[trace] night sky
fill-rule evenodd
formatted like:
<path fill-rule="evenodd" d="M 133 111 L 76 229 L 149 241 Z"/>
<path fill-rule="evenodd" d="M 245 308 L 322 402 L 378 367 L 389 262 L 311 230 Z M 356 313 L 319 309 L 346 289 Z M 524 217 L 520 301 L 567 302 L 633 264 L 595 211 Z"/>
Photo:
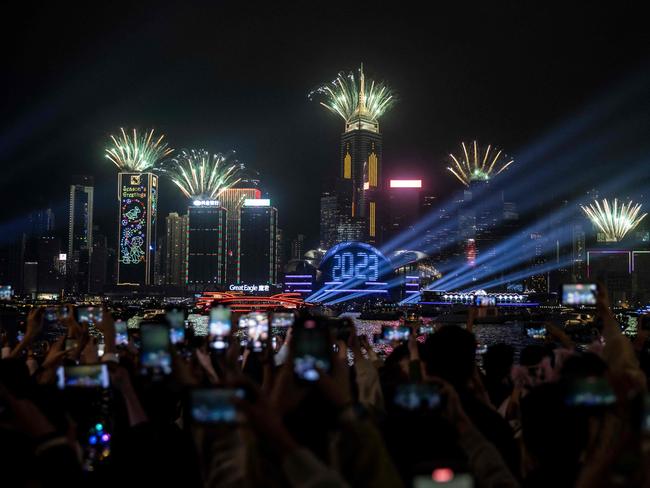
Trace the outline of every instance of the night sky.
<path fill-rule="evenodd" d="M 86 2 L 86 8 L 62 6 L 61 2 L 49 2 L 43 7 L 25 6 L 3 7 L 0 149 L 4 203 L 0 209 L 0 230 L 9 233 L 30 209 L 51 205 L 56 209 L 59 229 L 65 229 L 68 186 L 74 173 L 96 176 L 96 223 L 113 239 L 117 220 L 116 169 L 102 154 L 107 135 L 122 126 L 149 128 L 164 132 L 173 148 L 205 148 L 212 151 L 237 150 L 239 159 L 259 172 L 263 189 L 279 208 L 281 226 L 289 238 L 299 232 L 307 234 L 310 246 L 318 240 L 319 193 L 324 179 L 337 173 L 342 120 L 307 99 L 307 93 L 321 82 L 333 79 L 338 71 L 354 69 L 363 61 L 367 77 L 386 80 L 399 94 L 399 103 L 380 121 L 384 140 L 384 176 L 422 177 L 429 188 L 445 197 L 458 184 L 444 171 L 447 156 L 463 140 L 477 139 L 499 145 L 515 158 L 544 133 L 565 122 L 629 78 L 647 77 L 650 41 L 645 14 L 630 2 L 585 3 L 497 2 L 390 2 L 383 8 L 377 1 L 343 8 L 341 2 L 318 2 L 319 8 L 292 7 L 234 7 L 241 2 L 156 2 Z M 167 181 L 162 185 L 160 217 L 186 206 L 180 192 Z M 650 91 L 637 97 L 639 148 L 650 139 L 647 111 Z"/>

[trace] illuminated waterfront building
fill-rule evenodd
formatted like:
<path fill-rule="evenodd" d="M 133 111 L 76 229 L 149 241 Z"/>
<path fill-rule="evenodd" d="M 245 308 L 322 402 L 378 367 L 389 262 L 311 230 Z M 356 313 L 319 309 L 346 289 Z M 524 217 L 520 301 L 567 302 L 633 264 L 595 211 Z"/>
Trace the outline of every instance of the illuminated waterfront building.
<path fill-rule="evenodd" d="M 75 177 L 75 182 L 70 187 L 68 241 L 67 263 L 68 285 L 70 291 L 84 293 L 88 291 L 89 281 L 89 265 L 91 258 L 93 242 L 93 201 L 94 191 L 93 178 L 88 176 Z"/>
<path fill-rule="evenodd" d="M 239 283 L 252 284 L 274 285 L 278 282 L 277 249 L 278 211 L 271 204 L 269 199 L 246 199 L 240 211 L 241 226 L 240 237 L 240 279 Z"/>
<path fill-rule="evenodd" d="M 338 240 L 337 235 L 337 226 L 339 219 L 339 207 L 336 192 L 332 191 L 326 191 L 321 194 L 320 203 L 320 247 L 322 248 L 327 249 L 335 245 Z"/>
<path fill-rule="evenodd" d="M 214 290 L 223 286 L 226 281 L 227 210 L 216 200 L 196 200 L 188 207 L 187 242 L 187 286 L 190 291 L 199 291 Z"/>
<path fill-rule="evenodd" d="M 366 107 L 364 72 L 361 68 L 360 77 L 360 88 L 358 105 L 353 115 L 345 124 L 345 131 L 341 137 L 341 156 L 340 176 L 348 185 L 348 191 L 352 193 L 346 205 L 341 211 L 355 218 L 354 225 L 362 226 L 361 234 L 368 243 L 377 243 L 379 238 L 378 207 L 380 181 L 382 176 L 381 166 L 382 160 L 382 138 L 379 128 L 379 122 L 371 117 Z"/>
<path fill-rule="evenodd" d="M 346 128 L 341 136 L 340 157 L 340 170 L 335 192 L 338 208 L 337 241 L 342 242 L 344 238 L 340 231 L 347 235 L 351 234 L 361 236 L 361 240 L 371 243 L 381 242 L 381 211 L 379 198 L 382 175 L 382 138 L 379 128 L 379 119 L 395 102 L 394 94 L 390 88 L 382 82 L 370 81 L 366 84 L 365 76 L 362 65 L 358 72 L 342 73 L 331 83 L 322 86 L 313 92 L 323 98 L 321 105 L 344 119 Z"/>
<path fill-rule="evenodd" d="M 387 194 L 385 200 L 387 208 L 386 211 L 387 217 L 386 221 L 385 238 L 389 240 L 406 231 L 411 230 L 418 220 L 420 216 L 420 206 L 422 186 L 422 180 L 402 180 L 390 179 L 387 190 Z"/>
<path fill-rule="evenodd" d="M 158 189 L 158 177 L 152 173 L 119 172 L 118 177 L 118 199 L 120 204 L 118 246 L 118 262 L 117 285 L 148 285 L 152 283 L 156 240 Z"/>
<path fill-rule="evenodd" d="M 227 242 L 226 246 L 227 258 L 226 282 L 230 283 L 239 283 L 241 280 L 241 259 L 240 252 L 241 230 L 241 209 L 246 199 L 259 199 L 261 196 L 261 191 L 255 187 L 257 183 L 254 181 L 243 181 L 239 184 L 245 184 L 249 187 L 243 187 L 229 188 L 222 191 L 219 195 L 219 200 L 221 204 L 227 211 Z"/>
<path fill-rule="evenodd" d="M 165 260 L 164 266 L 165 284 L 181 286 L 186 285 L 187 275 L 187 253 L 188 231 L 188 216 L 179 214 L 174 212 L 169 214 L 166 219 Z"/>

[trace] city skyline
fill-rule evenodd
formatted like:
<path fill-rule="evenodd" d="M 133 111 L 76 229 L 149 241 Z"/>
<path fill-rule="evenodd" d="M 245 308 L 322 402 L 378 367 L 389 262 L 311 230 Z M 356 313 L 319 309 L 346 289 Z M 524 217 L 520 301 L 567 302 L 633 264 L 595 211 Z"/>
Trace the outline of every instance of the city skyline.
<path fill-rule="evenodd" d="M 177 45 L 178 49 L 157 48 L 116 20 L 108 11 L 98 24 L 116 43 L 109 44 L 99 33 L 81 32 L 90 49 L 110 49 L 111 55 L 98 66 L 68 33 L 38 56 L 56 60 L 70 46 L 70 60 L 61 64 L 72 75 L 63 86 L 58 72 L 33 80 L 21 79 L 31 71 L 18 69 L 5 81 L 16 96 L 7 103 L 2 125 L 5 148 L 0 157 L 10 163 L 8 175 L 25 178 L 25 172 L 55 164 L 62 170 L 47 181 L 33 181 L 39 201 L 16 193 L 12 207 L 0 210 L 0 226 L 8 230 L 19 215 L 44 206 L 64 206 L 58 188 L 69 185 L 64 173 L 90 174 L 103 183 L 111 168 L 101 168 L 101 146 L 106 135 L 121 125 L 131 125 L 167 134 L 173 147 L 204 147 L 211 151 L 237 150 L 240 159 L 261 173 L 266 187 L 282 210 L 281 224 L 287 235 L 305 234 L 310 245 L 317 244 L 319 199 L 310 196 L 313 192 L 291 176 L 299 166 L 313 186 L 336 173 L 338 123 L 307 100 L 306 93 L 338 71 L 353 70 L 363 61 L 367 76 L 387 81 L 397 92 L 400 100 L 381 123 L 386 142 L 383 167 L 386 178 L 420 178 L 443 199 L 458 189 L 445 173 L 448 152 L 454 152 L 460 140 L 496 141 L 517 158 L 556 126 L 580 117 L 583 111 L 598 105 L 605 90 L 647 73 L 639 72 L 637 59 L 645 53 L 632 28 L 615 27 L 612 17 L 624 14 L 594 7 L 585 13 L 573 6 L 558 11 L 547 5 L 530 15 L 517 8 L 478 9 L 466 21 L 478 29 L 464 42 L 449 38 L 443 19 L 453 19 L 458 12 L 452 6 L 441 12 L 439 30 L 415 29 L 421 22 L 374 12 L 363 32 L 382 31 L 372 47 L 361 41 L 348 43 L 343 51 L 329 29 L 304 44 L 289 44 L 286 51 L 276 51 L 276 66 L 261 60 L 273 49 L 297 35 L 303 39 L 311 26 L 328 26 L 327 14 L 318 20 L 291 10 L 261 11 L 255 17 L 236 9 L 207 8 L 206 20 L 227 12 L 232 24 L 219 26 L 233 32 L 249 18 L 259 26 L 248 43 L 206 44 L 199 28 L 188 36 L 172 37 L 165 46 Z M 80 114 L 81 126 L 74 122 L 63 131 L 52 126 L 52 120 L 64 118 L 88 95 L 87 90 L 73 91 L 78 75 L 93 81 L 109 67 L 126 61 L 118 53 L 134 49 L 136 54 L 153 56 L 152 69 L 134 75 L 135 64 L 129 63 L 96 84 L 98 111 Z M 154 19 L 145 8 L 135 9 L 131 22 L 144 21 L 151 39 L 166 35 L 169 24 L 163 4 Z M 180 67 L 197 69 L 189 91 L 176 70 L 159 77 L 160 61 L 167 57 Z M 182 209 L 180 196 L 171 196 L 169 182 L 163 181 L 161 191 L 169 196 L 160 209 L 161 216 Z M 29 12 L 35 40 L 49 33 L 43 22 L 52 11 Z M 599 156 L 598 167 L 614 169 L 621 148 L 631 147 L 627 142 Z M 94 213 L 101 227 L 110 227 L 114 217 L 110 205 L 98 203 Z M 544 32 L 550 21 L 567 46 L 559 53 Z M 194 18 L 192 8 L 180 9 L 178 33 L 188 34 L 184 21 Z M 106 202 L 115 188 L 96 186 L 96 202 Z M 122 77 L 129 72 L 135 90 L 124 100 Z M 279 26 L 299 21 L 300 33 L 281 34 Z M 227 70 L 218 70 L 221 64 L 193 62 L 211 59 L 211 53 L 226 63 Z M 313 53 L 306 64 L 294 65 L 292 61 L 305 52 Z M 30 53 L 36 47 L 28 44 L 15 47 L 19 53 Z M 271 117 L 278 118 L 270 131 L 262 121 Z M 412 42 L 426 50 L 410 53 Z M 437 49 L 443 37 L 449 43 L 444 50 Z M 642 151 L 641 147 L 627 151 L 626 157 Z M 499 58 L 493 59 L 487 54 L 498 49 Z M 28 94 L 33 100 L 17 105 Z M 314 216 L 314 222 L 306 221 L 304 214 Z M 314 163 L 301 168 L 304 159 Z M 268 38 L 268 45 L 255 41 Z M 509 69 L 517 61 L 515 74 Z"/>

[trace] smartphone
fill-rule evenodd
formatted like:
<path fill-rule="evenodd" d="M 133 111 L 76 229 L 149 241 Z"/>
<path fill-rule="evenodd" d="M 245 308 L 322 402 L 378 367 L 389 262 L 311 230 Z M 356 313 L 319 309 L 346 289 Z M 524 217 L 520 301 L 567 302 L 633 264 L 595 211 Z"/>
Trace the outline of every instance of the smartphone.
<path fill-rule="evenodd" d="M 95 324 L 102 321 L 103 315 L 103 311 L 102 307 L 94 306 L 81 306 L 75 308 L 75 320 L 80 324 L 86 323 L 89 324 Z"/>
<path fill-rule="evenodd" d="M 478 307 L 492 307 L 496 306 L 496 297 L 492 296 L 482 295 L 476 295 L 478 296 L 474 296 L 474 305 Z"/>
<path fill-rule="evenodd" d="M 456 473 L 450 468 L 437 468 L 432 471 L 431 475 L 418 475 L 414 477 L 413 484 L 413 488 L 437 488 L 441 486 L 445 488 L 471 488 L 475 487 L 473 477 L 469 473 Z"/>
<path fill-rule="evenodd" d="M 570 406 L 585 407 L 604 407 L 612 405 L 616 403 L 616 396 L 609 383 L 605 378 L 595 377 L 591 377 L 575 381 L 569 386 L 566 398 L 566 404 Z"/>
<path fill-rule="evenodd" d="M 169 328 L 166 324 L 140 324 L 141 356 L 141 364 L 145 372 L 156 374 L 170 374 L 172 370 L 171 363 Z"/>
<path fill-rule="evenodd" d="M 228 348 L 232 329 L 231 316 L 231 312 L 230 308 L 221 306 L 211 307 L 209 316 L 208 327 L 209 344 L 212 349 L 217 350 L 223 350 Z"/>
<path fill-rule="evenodd" d="M 406 326 L 396 326 L 398 327 L 385 326 L 382 330 L 382 334 L 384 339 L 388 341 L 404 341 L 408 340 L 410 333 L 410 328 Z"/>
<path fill-rule="evenodd" d="M 337 341 L 342 341 L 346 343 L 349 341 L 350 337 L 353 333 L 356 333 L 356 329 L 353 322 L 349 319 L 330 319 L 328 321 L 330 328 L 334 333 Z"/>
<path fill-rule="evenodd" d="M 43 318 L 45 326 L 56 325 L 59 321 L 59 308 L 57 307 L 49 306 L 44 309 L 44 313 Z"/>
<path fill-rule="evenodd" d="M 412 383 L 410 384 L 402 384 L 397 386 L 393 401 L 395 405 L 405 410 L 412 411 L 417 411 L 427 410 L 431 411 L 436 410 L 442 406 L 442 398 L 438 386 L 433 384 L 418 384 Z"/>
<path fill-rule="evenodd" d="M 269 336 L 269 324 L 268 315 L 263 312 L 250 312 L 250 313 L 241 317 L 239 323 L 240 329 L 245 330 L 247 338 L 247 346 L 252 349 L 253 352 L 260 352 L 266 347 Z"/>
<path fill-rule="evenodd" d="M 563 305 L 574 306 L 592 306 L 596 304 L 596 299 L 597 285 L 594 283 L 581 283 L 579 284 L 563 284 L 561 290 L 561 301 Z"/>
<path fill-rule="evenodd" d="M 176 325 L 170 325 L 169 330 L 170 343 L 174 345 L 182 344 L 185 340 L 185 328 L 182 322 L 180 326 Z"/>
<path fill-rule="evenodd" d="M 128 340 L 127 323 L 122 320 L 115 320 L 116 341 L 116 345 L 120 346 L 124 346 L 128 345 Z"/>
<path fill-rule="evenodd" d="M 59 389 L 74 388 L 108 388 L 110 385 L 110 379 L 108 369 L 106 364 L 95 364 L 91 365 L 84 365 L 62 366 L 57 369 L 57 385 Z"/>
<path fill-rule="evenodd" d="M 536 339 L 542 339 L 542 340 L 546 338 L 546 334 L 547 332 L 545 327 L 540 327 L 538 328 L 526 328 L 526 334 L 529 338 Z"/>
<path fill-rule="evenodd" d="M 245 391 L 240 388 L 198 388 L 190 391 L 189 410 L 192 421 L 199 424 L 239 424 L 244 420 L 243 415 L 235 406 L 232 401 L 233 398 L 245 399 Z"/>
<path fill-rule="evenodd" d="M 166 319 L 171 326 L 181 326 L 184 324 L 185 316 L 185 310 L 182 308 L 174 307 L 167 309 L 165 315 Z"/>
<path fill-rule="evenodd" d="M 292 341 L 294 342 L 294 372 L 299 380 L 310 382 L 317 381 L 320 377 L 319 369 L 328 373 L 331 368 L 331 357 L 332 351 L 330 341 L 330 333 L 328 328 L 322 326 L 318 326 L 314 320 L 307 320 L 302 327 L 294 328 Z"/>
<path fill-rule="evenodd" d="M 295 315 L 290 312 L 278 312 L 272 314 L 271 319 L 271 327 L 291 327 L 294 323 L 295 319 Z"/>
<path fill-rule="evenodd" d="M 432 325 L 423 325 L 418 328 L 418 335 L 429 335 L 434 333 L 434 326 Z"/>

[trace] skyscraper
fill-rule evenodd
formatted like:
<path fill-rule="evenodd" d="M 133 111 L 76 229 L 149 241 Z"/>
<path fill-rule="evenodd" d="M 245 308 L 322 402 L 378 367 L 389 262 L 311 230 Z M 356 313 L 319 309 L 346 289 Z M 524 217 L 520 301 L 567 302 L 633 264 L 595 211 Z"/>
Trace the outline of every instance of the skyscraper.
<path fill-rule="evenodd" d="M 272 207 L 268 199 L 247 199 L 241 209 L 241 224 L 240 253 L 241 259 L 240 282 L 247 284 L 259 284 L 272 285 L 278 282 L 277 270 L 277 241 L 278 213 L 276 208 Z"/>
<path fill-rule="evenodd" d="M 304 245 L 305 235 L 301 234 L 298 234 L 295 239 L 292 239 L 291 244 L 291 259 L 300 259 L 304 258 L 304 254 L 306 250 Z"/>
<path fill-rule="evenodd" d="M 179 213 L 170 213 L 166 219 L 165 263 L 165 283 L 170 285 L 185 286 L 187 281 L 187 252 L 188 230 L 188 215 L 179 216 Z"/>
<path fill-rule="evenodd" d="M 348 187 L 349 197 L 341 202 L 343 205 L 342 212 L 356 219 L 354 224 L 362 227 L 361 235 L 370 243 L 377 243 L 379 236 L 379 226 L 377 221 L 379 184 L 381 180 L 382 142 L 382 137 L 379 131 L 379 123 L 377 119 L 372 118 L 366 106 L 365 77 L 361 67 L 358 103 L 357 107 L 352 116 L 346 121 L 345 130 L 341 137 L 341 156 L 340 177 Z"/>
<path fill-rule="evenodd" d="M 380 217 L 384 213 L 380 206 L 379 195 L 382 176 L 382 137 L 379 130 L 379 119 L 395 102 L 394 94 L 386 84 L 372 80 L 366 85 L 363 64 L 358 72 L 342 73 L 332 82 L 320 87 L 312 93 L 323 97 L 322 106 L 343 118 L 345 122 L 344 132 L 341 136 L 340 157 L 340 170 L 335 192 L 338 202 L 337 242 L 353 234 L 370 243 L 381 243 L 381 231 L 383 227 Z"/>
<path fill-rule="evenodd" d="M 93 197 L 94 193 L 93 178 L 88 176 L 78 176 L 70 187 L 69 222 L 67 262 L 68 286 L 74 292 L 83 293 L 88 291 L 89 277 L 89 264 L 91 259 L 93 242 Z"/>
<path fill-rule="evenodd" d="M 217 201 L 204 200 L 196 200 L 188 209 L 187 256 L 187 284 L 189 290 L 194 291 L 214 290 L 224 285 L 226 281 L 227 210 Z"/>
<path fill-rule="evenodd" d="M 92 259 L 90 263 L 89 284 L 89 293 L 99 293 L 103 292 L 108 282 L 108 240 L 106 236 L 96 231 L 93 237 L 93 244 Z"/>
<path fill-rule="evenodd" d="M 420 215 L 420 208 L 422 180 L 399 180 L 391 179 L 388 186 L 385 202 L 386 206 L 387 221 L 385 230 L 387 239 L 393 238 L 406 231 L 413 228 L 417 221 Z"/>
<path fill-rule="evenodd" d="M 226 246 L 227 250 L 227 283 L 241 283 L 240 269 L 241 265 L 240 249 L 241 233 L 241 216 L 240 211 L 246 199 L 259 199 L 261 196 L 261 191 L 257 188 L 250 186 L 246 187 L 228 188 L 219 193 L 219 200 L 221 204 L 227 211 L 227 242 Z M 251 184 L 246 181 L 241 184 Z"/>
<path fill-rule="evenodd" d="M 30 236 L 35 237 L 39 237 L 51 235 L 53 233 L 55 226 L 55 217 L 51 208 L 45 208 L 32 212 L 29 216 L 29 228 Z"/>
<path fill-rule="evenodd" d="M 149 285 L 152 281 L 156 239 L 158 187 L 158 177 L 152 173 L 119 172 L 118 177 L 118 199 L 120 203 L 117 284 L 122 285 L 126 284 L 135 285 Z"/>
<path fill-rule="evenodd" d="M 328 249 L 337 243 L 337 226 L 339 218 L 338 211 L 339 209 L 337 196 L 334 191 L 326 191 L 321 194 L 320 205 L 320 248 Z"/>

